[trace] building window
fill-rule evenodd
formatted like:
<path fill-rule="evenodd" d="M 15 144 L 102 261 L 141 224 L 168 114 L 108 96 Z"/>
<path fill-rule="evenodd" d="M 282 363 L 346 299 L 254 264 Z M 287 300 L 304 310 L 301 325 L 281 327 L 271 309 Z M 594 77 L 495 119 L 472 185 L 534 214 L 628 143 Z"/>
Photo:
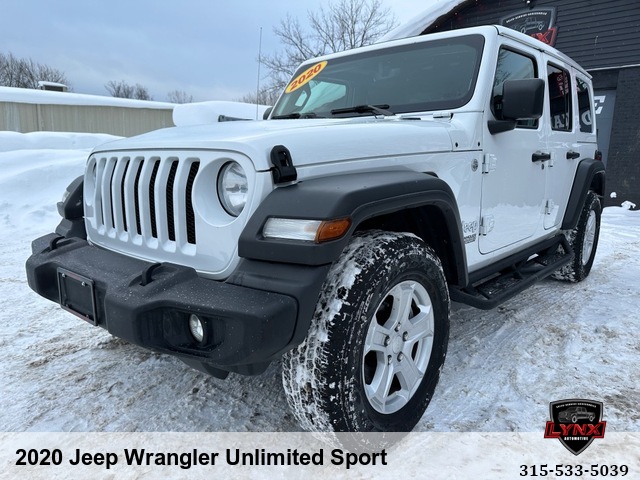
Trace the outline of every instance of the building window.
<path fill-rule="evenodd" d="M 497 120 L 502 120 L 502 103 L 503 85 L 506 80 L 537 78 L 537 72 L 536 63 L 534 59 L 526 55 L 505 48 L 501 48 L 498 59 L 494 81 L 492 97 L 492 111 Z M 538 128 L 538 120 L 521 120 L 517 121 L 516 126 L 522 128 Z"/>
<path fill-rule="evenodd" d="M 547 70 L 547 75 L 549 91 L 550 113 L 551 126 L 553 130 L 562 131 L 572 131 L 571 100 L 571 79 L 568 72 L 558 67 L 549 64 Z"/>

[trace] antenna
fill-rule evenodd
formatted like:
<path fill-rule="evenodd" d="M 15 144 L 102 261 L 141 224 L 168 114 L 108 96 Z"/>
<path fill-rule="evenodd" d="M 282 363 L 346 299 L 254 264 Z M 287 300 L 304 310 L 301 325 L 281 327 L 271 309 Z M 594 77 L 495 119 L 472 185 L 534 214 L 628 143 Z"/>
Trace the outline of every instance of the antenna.
<path fill-rule="evenodd" d="M 262 27 L 260 27 L 259 41 L 258 58 L 257 80 L 256 99 L 256 120 L 260 119 L 259 118 L 259 104 L 260 82 L 260 76 L 261 56 L 262 34 Z"/>

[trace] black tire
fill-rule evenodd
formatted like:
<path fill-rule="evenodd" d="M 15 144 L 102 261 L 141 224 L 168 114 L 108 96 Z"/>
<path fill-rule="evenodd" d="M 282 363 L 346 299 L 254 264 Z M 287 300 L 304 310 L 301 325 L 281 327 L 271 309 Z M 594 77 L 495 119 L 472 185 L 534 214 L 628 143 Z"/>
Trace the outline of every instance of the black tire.
<path fill-rule="evenodd" d="M 423 414 L 433 394 L 446 354 L 449 332 L 449 294 L 441 264 L 434 252 L 418 238 L 410 234 L 375 231 L 354 237 L 328 274 L 306 340 L 283 357 L 283 384 L 290 405 L 301 426 L 308 431 L 333 432 L 406 432 L 412 430 Z M 403 299 L 405 309 L 399 308 Z"/>
<path fill-rule="evenodd" d="M 575 282 L 579 282 L 585 279 L 590 273 L 596 253 L 598 243 L 601 220 L 602 207 L 598 196 L 593 192 L 589 190 L 585 202 L 576 227 L 567 233 L 567 238 L 574 252 L 574 256 L 571 263 L 563 267 L 553 274 L 553 278 Z"/>

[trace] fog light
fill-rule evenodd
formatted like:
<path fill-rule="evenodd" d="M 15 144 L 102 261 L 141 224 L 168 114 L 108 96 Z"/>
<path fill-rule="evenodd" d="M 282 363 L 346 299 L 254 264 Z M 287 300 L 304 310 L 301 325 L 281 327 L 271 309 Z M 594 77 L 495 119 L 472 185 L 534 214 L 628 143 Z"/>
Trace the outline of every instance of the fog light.
<path fill-rule="evenodd" d="M 197 342 L 202 342 L 204 338 L 204 326 L 202 321 L 197 315 L 193 314 L 189 318 L 189 328 L 192 335 Z"/>

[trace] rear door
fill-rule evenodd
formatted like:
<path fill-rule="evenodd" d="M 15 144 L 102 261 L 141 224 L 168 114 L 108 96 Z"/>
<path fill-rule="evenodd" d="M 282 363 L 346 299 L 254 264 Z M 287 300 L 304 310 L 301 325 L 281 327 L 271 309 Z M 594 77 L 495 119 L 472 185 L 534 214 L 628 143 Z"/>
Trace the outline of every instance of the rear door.
<path fill-rule="evenodd" d="M 549 146 L 552 157 L 547 178 L 547 189 L 544 225 L 545 229 L 557 228 L 563 219 L 578 163 L 585 158 L 593 158 L 596 148 L 596 137 L 594 119 L 593 93 L 587 77 L 571 68 L 549 61 L 546 65 L 547 87 L 548 94 L 547 99 L 549 116 L 548 129 Z"/>
<path fill-rule="evenodd" d="M 550 229 L 558 225 L 561 221 L 565 205 L 569 195 L 577 162 L 581 156 L 580 148 L 575 141 L 576 137 L 575 133 L 578 121 L 576 113 L 574 93 L 575 89 L 575 80 L 572 76 L 569 68 L 550 61 L 545 64 L 547 87 L 546 99 L 548 120 L 546 128 L 551 156 L 547 179 L 547 192 L 545 202 L 544 229 Z"/>

